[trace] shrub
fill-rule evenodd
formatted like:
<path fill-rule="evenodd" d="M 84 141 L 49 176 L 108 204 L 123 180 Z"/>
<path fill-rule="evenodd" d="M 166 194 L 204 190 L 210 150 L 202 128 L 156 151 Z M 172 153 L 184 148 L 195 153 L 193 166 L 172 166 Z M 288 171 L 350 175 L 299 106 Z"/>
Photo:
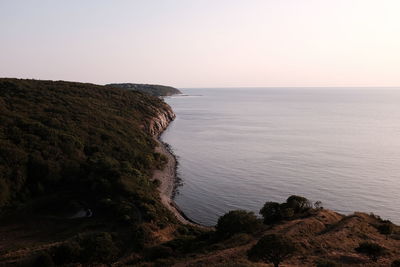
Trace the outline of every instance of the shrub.
<path fill-rule="evenodd" d="M 380 256 L 382 256 L 385 252 L 385 248 L 376 243 L 370 242 L 363 242 L 359 244 L 359 245 L 355 250 L 357 251 L 356 252 L 364 254 L 368 256 L 372 261 L 377 262 Z"/>
<path fill-rule="evenodd" d="M 214 265 L 210 265 L 210 267 L 212 266 L 213 267 L 256 267 L 256 265 L 252 263 L 245 261 L 239 261 L 235 260 L 231 262 L 221 263 L 219 263 Z"/>
<path fill-rule="evenodd" d="M 317 259 L 316 266 L 317 267 L 339 267 L 342 265 L 340 264 L 339 264 L 333 261 L 322 259 L 318 260 Z"/>
<path fill-rule="evenodd" d="M 278 221 L 282 219 L 280 208 L 280 204 L 276 202 L 266 202 L 263 207 L 260 211 L 260 214 L 263 216 L 265 225 L 266 224 L 270 224 Z"/>
<path fill-rule="evenodd" d="M 157 246 L 155 246 L 147 249 L 145 252 L 145 258 L 148 260 L 152 260 L 168 258 L 172 256 L 173 256 L 173 250 L 169 247 L 161 245 Z"/>
<path fill-rule="evenodd" d="M 314 208 L 317 209 L 323 209 L 322 202 L 320 201 L 316 201 L 314 204 Z"/>
<path fill-rule="evenodd" d="M 293 195 L 289 197 L 286 202 L 289 206 L 290 207 L 294 209 L 295 213 L 298 213 L 306 210 L 311 208 L 311 202 L 306 198 L 300 196 L 294 195 Z"/>
<path fill-rule="evenodd" d="M 139 224 L 141 225 L 133 225 L 131 230 L 131 234 L 130 243 L 131 244 L 133 248 L 138 250 L 143 249 L 143 248 L 146 243 L 150 243 L 154 241 L 154 238 L 152 234 L 152 231 L 149 226 L 144 224 Z"/>
<path fill-rule="evenodd" d="M 112 236 L 108 233 L 104 232 L 98 233 L 92 233 L 83 235 L 79 235 L 73 240 L 64 243 L 56 248 L 54 254 L 54 258 L 57 264 L 61 264 L 83 262 L 95 262 L 108 263 L 112 261 L 118 254 L 119 250 L 112 240 Z"/>
<path fill-rule="evenodd" d="M 44 252 L 39 255 L 38 255 L 33 264 L 33 267 L 51 267 L 55 266 L 55 265 L 52 258 L 48 253 Z"/>
<path fill-rule="evenodd" d="M 7 183 L 4 179 L 0 178 L 0 206 L 7 202 L 8 199 L 10 195 L 10 192 L 9 187 Z"/>
<path fill-rule="evenodd" d="M 394 260 L 391 264 L 391 267 L 400 267 L 400 259 L 396 259 L 398 260 Z"/>
<path fill-rule="evenodd" d="M 119 252 L 118 247 L 114 243 L 110 234 L 105 232 L 98 233 L 94 233 L 79 235 L 73 240 L 67 242 L 55 248 L 54 254 L 54 258 L 57 264 L 62 265 L 62 264 L 84 262 L 95 262 L 108 263 L 115 259 Z"/>
<path fill-rule="evenodd" d="M 290 219 L 297 214 L 302 213 L 312 208 L 312 204 L 309 200 L 305 198 L 300 196 L 293 195 L 289 197 L 285 203 L 280 204 L 276 202 L 266 202 L 260 212 L 264 219 L 264 224 L 271 224 L 279 221 L 283 219 Z M 316 206 L 320 206 L 320 202 L 316 202 Z"/>
<path fill-rule="evenodd" d="M 279 208 L 280 210 L 280 215 L 282 219 L 289 219 L 293 217 L 295 213 L 293 208 L 288 205 L 287 203 L 282 203 Z"/>
<path fill-rule="evenodd" d="M 394 226 L 393 223 L 389 222 L 387 222 L 378 226 L 378 230 L 381 234 L 386 235 L 386 238 L 388 238 L 388 236 L 392 234 L 394 230 Z"/>
<path fill-rule="evenodd" d="M 153 184 L 156 188 L 160 187 L 161 183 L 161 181 L 157 179 L 155 179 L 154 181 L 153 179 Z"/>
<path fill-rule="evenodd" d="M 224 238 L 229 237 L 236 233 L 253 233 L 259 229 L 261 225 L 259 221 L 253 212 L 250 212 L 242 210 L 234 210 L 236 211 L 231 211 L 220 217 L 217 224 L 216 228 L 217 232 L 217 235 Z"/>
<path fill-rule="evenodd" d="M 97 233 L 89 234 L 79 238 L 79 244 L 82 249 L 81 257 L 84 262 L 92 262 L 90 261 L 108 263 L 112 261 L 116 257 L 119 252 L 119 250 L 114 243 L 110 234 L 105 232 L 100 232 L 102 233 Z"/>
<path fill-rule="evenodd" d="M 295 251 L 295 247 L 292 241 L 286 237 L 280 235 L 272 234 L 271 235 L 267 235 L 261 238 L 248 252 L 248 258 L 253 261 L 261 261 L 267 263 L 273 263 L 274 267 L 278 267 L 281 262 L 286 259 L 290 257 Z"/>
<path fill-rule="evenodd" d="M 173 266 L 175 262 L 174 259 L 170 258 L 166 258 L 168 259 L 157 259 L 154 263 L 153 267 L 166 267 Z"/>
<path fill-rule="evenodd" d="M 77 242 L 73 241 L 68 241 L 70 242 L 66 242 L 55 248 L 54 257 L 55 262 L 59 265 L 67 263 L 75 262 L 79 262 L 80 260 L 81 248 Z"/>

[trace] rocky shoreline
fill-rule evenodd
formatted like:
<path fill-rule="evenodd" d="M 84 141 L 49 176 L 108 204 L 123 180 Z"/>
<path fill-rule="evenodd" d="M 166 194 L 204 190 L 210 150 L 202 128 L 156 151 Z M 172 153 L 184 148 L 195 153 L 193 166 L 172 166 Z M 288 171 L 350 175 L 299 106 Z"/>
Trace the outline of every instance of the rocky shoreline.
<path fill-rule="evenodd" d="M 183 224 L 201 226 L 187 217 L 173 200 L 174 193 L 177 183 L 177 160 L 175 156 L 165 143 L 162 142 L 160 138 L 162 133 L 163 133 L 176 116 L 170 107 L 168 105 L 165 110 L 152 119 L 149 124 L 148 130 L 153 137 L 157 144 L 155 151 L 165 156 L 168 160 L 163 170 L 155 170 L 152 177 L 152 181 L 156 179 L 160 181 L 160 185 L 158 189 L 160 193 L 160 197 L 163 205 L 174 214 L 177 219 Z"/>

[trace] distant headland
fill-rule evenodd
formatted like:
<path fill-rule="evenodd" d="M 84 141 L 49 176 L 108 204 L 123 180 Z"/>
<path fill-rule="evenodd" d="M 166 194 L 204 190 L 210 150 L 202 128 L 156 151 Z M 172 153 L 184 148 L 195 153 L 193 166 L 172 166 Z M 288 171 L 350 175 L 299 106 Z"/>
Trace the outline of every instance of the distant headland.
<path fill-rule="evenodd" d="M 143 92 L 149 94 L 153 96 L 170 96 L 176 94 L 181 94 L 181 91 L 175 88 L 170 86 L 158 85 L 146 84 L 124 83 L 110 83 L 112 84 L 107 84 L 106 86 L 118 88 Z"/>

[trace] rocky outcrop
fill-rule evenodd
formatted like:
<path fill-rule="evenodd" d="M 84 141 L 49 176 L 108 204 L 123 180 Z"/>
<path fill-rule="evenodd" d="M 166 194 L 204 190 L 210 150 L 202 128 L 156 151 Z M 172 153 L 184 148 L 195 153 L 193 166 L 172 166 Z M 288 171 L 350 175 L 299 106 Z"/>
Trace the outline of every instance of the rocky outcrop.
<path fill-rule="evenodd" d="M 147 131 L 152 135 L 158 137 L 168 126 L 170 122 L 174 120 L 176 116 L 174 112 L 172 111 L 171 107 L 166 104 L 165 103 L 165 107 L 156 111 L 156 115 L 150 120 L 147 127 Z"/>

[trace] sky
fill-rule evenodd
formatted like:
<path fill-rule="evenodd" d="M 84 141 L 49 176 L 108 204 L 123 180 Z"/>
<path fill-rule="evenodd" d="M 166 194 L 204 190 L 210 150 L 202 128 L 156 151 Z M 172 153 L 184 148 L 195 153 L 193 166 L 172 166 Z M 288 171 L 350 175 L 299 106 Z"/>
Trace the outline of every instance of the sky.
<path fill-rule="evenodd" d="M 170 85 L 181 88 L 200 87 L 359 86 L 400 86 L 400 0 L 144 0 L 140 1 L 130 0 L 0 0 L 0 77 L 9 77 L 77 81 L 101 84 L 116 82 L 150 83 Z"/>

